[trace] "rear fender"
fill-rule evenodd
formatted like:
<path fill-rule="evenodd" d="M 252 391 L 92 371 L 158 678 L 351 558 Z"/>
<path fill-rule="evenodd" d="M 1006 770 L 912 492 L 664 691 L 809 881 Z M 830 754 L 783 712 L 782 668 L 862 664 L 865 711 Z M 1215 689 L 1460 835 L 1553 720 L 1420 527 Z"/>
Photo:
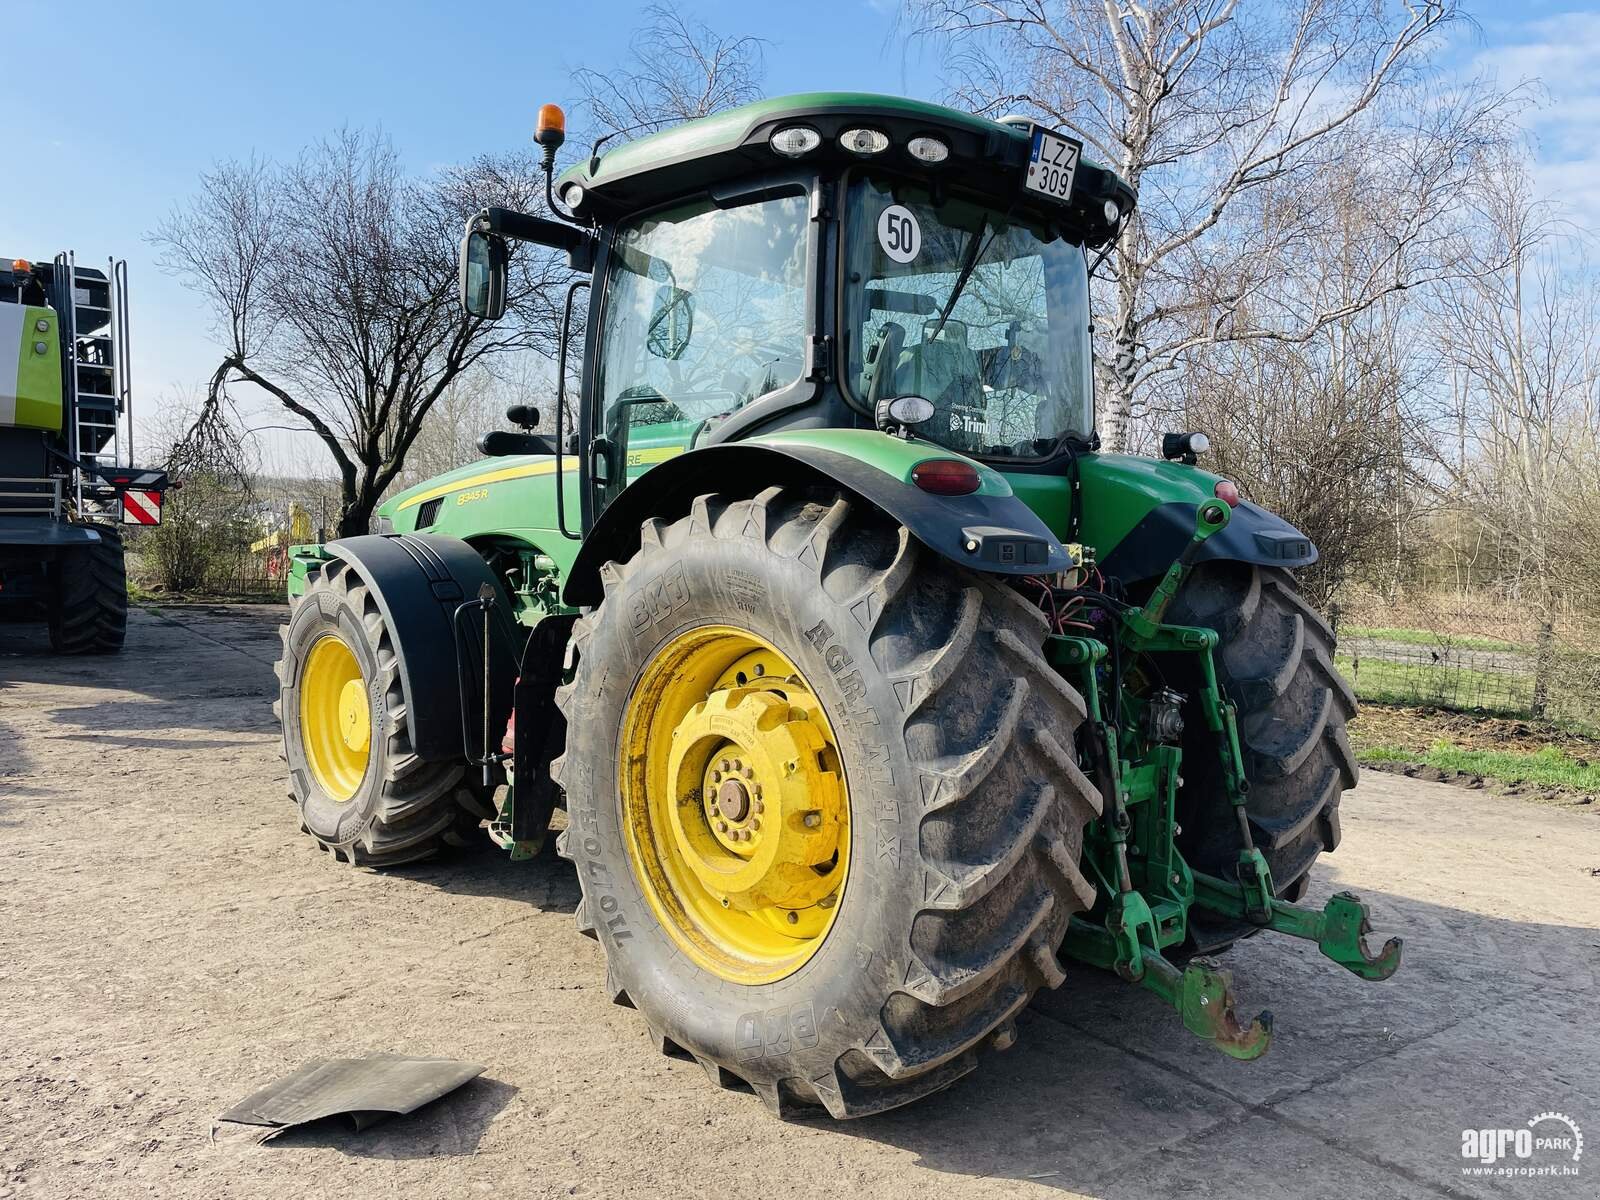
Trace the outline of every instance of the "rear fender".
<path fill-rule="evenodd" d="M 1190 465 L 1128 455 L 1088 454 L 1079 457 L 1081 521 L 1079 536 L 1085 544 L 1093 547 L 1105 574 L 1129 584 L 1157 577 L 1165 572 L 1194 536 L 1196 507 L 1215 496 L 1214 490 L 1221 477 Z M 1203 542 L 1195 562 L 1226 560 L 1292 569 L 1311 565 L 1319 554 L 1310 538 L 1275 514 L 1247 500 L 1235 505 L 1229 525 Z"/>
<path fill-rule="evenodd" d="M 961 458 L 930 443 L 903 440 L 871 430 L 797 430 L 689 451 L 652 468 L 624 490 L 607 508 L 581 547 L 565 585 L 564 602 L 577 606 L 596 605 L 603 596 L 598 573 L 605 561 L 626 561 L 638 548 L 641 522 L 653 517 L 671 521 L 688 513 L 695 497 L 714 492 L 748 497 L 769 486 L 825 485 L 836 488 L 885 512 L 935 553 L 962 567 L 1002 575 L 1054 574 L 1069 565 L 1065 549 L 1035 513 L 1016 497 L 1002 475 L 979 465 L 980 491 L 966 496 L 933 496 L 910 483 L 910 471 L 918 462 L 936 458 Z"/>

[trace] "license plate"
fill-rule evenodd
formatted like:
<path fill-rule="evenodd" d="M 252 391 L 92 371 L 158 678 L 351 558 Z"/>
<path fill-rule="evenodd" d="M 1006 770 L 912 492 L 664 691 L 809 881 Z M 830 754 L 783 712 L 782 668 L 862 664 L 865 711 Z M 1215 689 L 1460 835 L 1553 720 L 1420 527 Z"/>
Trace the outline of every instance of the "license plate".
<path fill-rule="evenodd" d="M 1031 153 L 1025 180 L 1025 188 L 1065 204 L 1070 200 L 1073 182 L 1081 151 L 1081 143 L 1036 127 L 1033 131 Z"/>

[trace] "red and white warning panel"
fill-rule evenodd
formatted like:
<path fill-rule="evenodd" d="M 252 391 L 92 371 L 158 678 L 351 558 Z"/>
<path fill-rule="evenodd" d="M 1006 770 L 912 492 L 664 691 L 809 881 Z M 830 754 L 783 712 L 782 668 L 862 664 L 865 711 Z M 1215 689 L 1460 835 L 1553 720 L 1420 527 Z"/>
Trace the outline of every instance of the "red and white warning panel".
<path fill-rule="evenodd" d="M 122 501 L 122 524 L 152 526 L 160 524 L 162 492 L 158 491 L 130 488 L 123 492 Z"/>

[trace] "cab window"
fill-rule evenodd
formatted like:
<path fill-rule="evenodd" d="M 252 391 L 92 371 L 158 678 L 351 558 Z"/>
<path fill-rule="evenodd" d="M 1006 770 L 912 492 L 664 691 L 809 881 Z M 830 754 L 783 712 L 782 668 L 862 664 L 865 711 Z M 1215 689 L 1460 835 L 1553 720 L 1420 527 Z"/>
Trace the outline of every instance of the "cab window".
<path fill-rule="evenodd" d="M 620 228 L 615 236 L 603 312 L 598 379 L 601 429 L 614 446 L 621 470 L 602 484 L 602 492 L 614 492 L 647 467 L 682 452 L 720 422 L 755 400 L 799 381 L 805 366 L 808 198 L 798 193 L 724 209 L 702 200 L 657 213 Z"/>

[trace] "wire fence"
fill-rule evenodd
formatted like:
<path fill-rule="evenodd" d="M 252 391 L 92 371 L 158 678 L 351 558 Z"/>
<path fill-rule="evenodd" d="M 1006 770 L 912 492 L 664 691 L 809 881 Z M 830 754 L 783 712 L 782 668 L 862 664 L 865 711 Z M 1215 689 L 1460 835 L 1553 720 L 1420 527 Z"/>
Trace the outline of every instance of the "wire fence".
<path fill-rule="evenodd" d="M 1339 637 L 1336 665 L 1350 679 L 1361 701 L 1432 707 L 1570 724 L 1600 731 L 1600 637 L 1581 611 L 1558 613 L 1545 620 L 1535 619 L 1525 603 L 1499 595 L 1389 598 L 1361 597 L 1330 605 L 1328 614 Z"/>
<path fill-rule="evenodd" d="M 257 569 L 248 569 L 213 577 L 207 583 L 207 593 L 219 599 L 254 602 L 281 602 L 287 599 L 286 580 L 280 571 L 270 573 Z"/>

